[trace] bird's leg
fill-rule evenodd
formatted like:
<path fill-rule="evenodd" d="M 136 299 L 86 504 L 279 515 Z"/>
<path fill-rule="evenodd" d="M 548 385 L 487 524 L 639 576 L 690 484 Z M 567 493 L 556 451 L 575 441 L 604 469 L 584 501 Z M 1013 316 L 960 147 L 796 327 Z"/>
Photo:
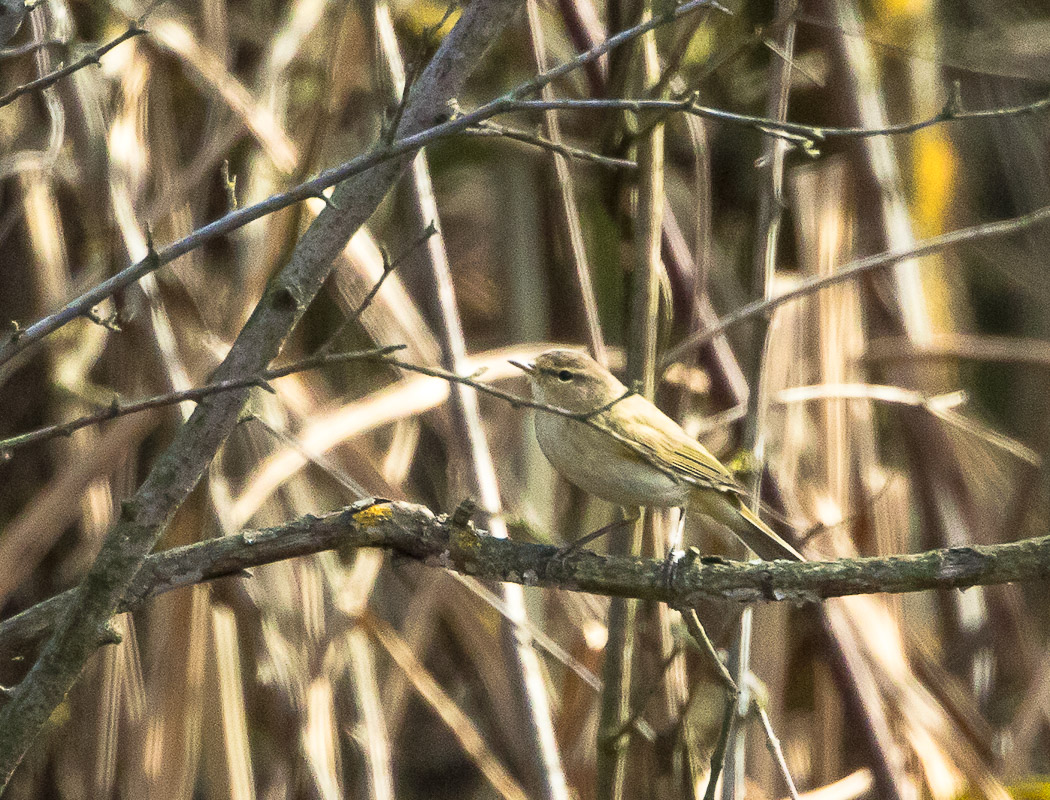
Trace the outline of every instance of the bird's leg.
<path fill-rule="evenodd" d="M 640 517 L 638 514 L 631 516 L 623 512 L 623 517 L 619 520 L 613 522 L 579 538 L 567 545 L 559 549 L 555 556 L 558 559 L 564 558 L 582 547 L 621 527 L 637 522 Z"/>
<path fill-rule="evenodd" d="M 662 573 L 664 584 L 669 590 L 673 586 L 674 573 L 677 563 L 684 555 L 683 550 L 675 547 L 675 544 L 681 545 L 684 541 L 684 529 L 686 510 L 684 507 L 679 509 L 680 513 L 678 521 L 675 527 L 675 535 L 670 538 L 669 547 L 664 562 Z"/>

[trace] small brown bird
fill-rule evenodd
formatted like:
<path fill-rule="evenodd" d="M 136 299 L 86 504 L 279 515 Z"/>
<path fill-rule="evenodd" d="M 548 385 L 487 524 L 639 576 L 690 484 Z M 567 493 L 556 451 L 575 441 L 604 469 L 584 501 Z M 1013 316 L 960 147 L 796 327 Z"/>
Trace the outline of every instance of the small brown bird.
<path fill-rule="evenodd" d="M 743 490 L 731 474 L 714 456 L 646 398 L 630 392 L 616 377 L 586 354 L 572 349 L 553 349 L 540 354 L 533 363 L 510 362 L 527 372 L 536 401 L 578 414 L 596 412 L 588 419 L 595 425 L 551 412 L 536 410 L 535 427 L 541 450 L 560 474 L 589 493 L 622 506 L 682 507 L 687 513 L 699 513 L 727 527 L 762 559 L 805 561 L 804 557 L 747 508 L 741 497 Z"/>

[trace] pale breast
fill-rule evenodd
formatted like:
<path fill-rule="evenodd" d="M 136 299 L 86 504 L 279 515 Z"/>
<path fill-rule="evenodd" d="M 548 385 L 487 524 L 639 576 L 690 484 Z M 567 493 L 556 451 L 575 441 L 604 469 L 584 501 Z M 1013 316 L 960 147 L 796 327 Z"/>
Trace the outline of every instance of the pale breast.
<path fill-rule="evenodd" d="M 689 484 L 674 481 L 662 472 L 640 461 L 612 437 L 583 423 L 553 414 L 537 411 L 535 419 L 537 437 L 542 451 L 558 472 L 569 481 L 586 491 L 608 501 L 623 506 L 644 506 L 669 507 L 682 505 L 689 493 Z"/>

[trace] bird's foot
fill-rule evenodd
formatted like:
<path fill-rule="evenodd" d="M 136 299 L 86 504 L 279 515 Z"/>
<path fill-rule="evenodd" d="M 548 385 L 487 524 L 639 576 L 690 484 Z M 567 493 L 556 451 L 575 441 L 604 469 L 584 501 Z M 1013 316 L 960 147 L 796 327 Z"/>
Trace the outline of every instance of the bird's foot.
<path fill-rule="evenodd" d="M 692 561 L 697 556 L 693 554 L 694 548 L 690 548 L 688 552 L 671 548 L 665 557 L 661 571 L 661 582 L 666 591 L 670 593 L 673 591 L 675 579 L 680 563 L 684 560 Z"/>
<path fill-rule="evenodd" d="M 560 548 L 554 555 L 555 559 L 562 560 L 573 553 L 579 550 L 586 545 L 597 540 L 611 532 L 620 528 L 626 525 L 632 524 L 637 521 L 637 518 L 625 518 L 613 522 L 579 538 L 568 544 Z"/>

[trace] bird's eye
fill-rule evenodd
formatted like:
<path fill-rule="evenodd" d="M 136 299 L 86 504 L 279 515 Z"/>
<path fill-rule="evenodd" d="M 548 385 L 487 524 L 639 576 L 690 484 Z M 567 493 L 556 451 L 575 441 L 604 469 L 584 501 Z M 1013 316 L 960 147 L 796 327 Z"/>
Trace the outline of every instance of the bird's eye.
<path fill-rule="evenodd" d="M 562 369 L 558 374 L 559 381 L 566 382 L 571 381 L 573 376 L 569 370 Z"/>

